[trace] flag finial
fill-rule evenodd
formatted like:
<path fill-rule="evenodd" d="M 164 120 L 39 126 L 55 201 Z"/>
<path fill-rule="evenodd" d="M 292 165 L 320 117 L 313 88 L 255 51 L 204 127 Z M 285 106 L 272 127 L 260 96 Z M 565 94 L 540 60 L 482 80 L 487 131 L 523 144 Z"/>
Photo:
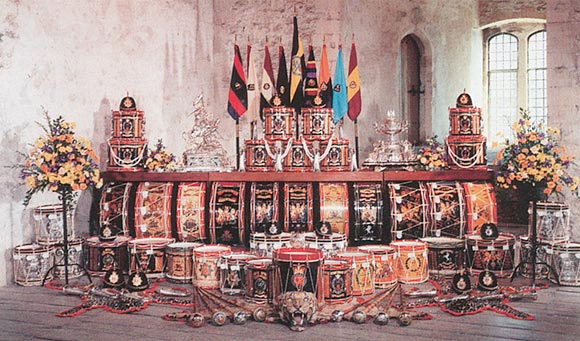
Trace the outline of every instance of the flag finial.
<path fill-rule="evenodd" d="M 356 34 L 352 33 L 352 43 L 354 43 L 354 39 L 355 35 Z"/>
<path fill-rule="evenodd" d="M 266 34 L 265 39 L 265 44 L 268 45 L 268 37 Z"/>
<path fill-rule="evenodd" d="M 234 37 L 234 44 L 237 44 L 237 34 L 235 34 Z"/>

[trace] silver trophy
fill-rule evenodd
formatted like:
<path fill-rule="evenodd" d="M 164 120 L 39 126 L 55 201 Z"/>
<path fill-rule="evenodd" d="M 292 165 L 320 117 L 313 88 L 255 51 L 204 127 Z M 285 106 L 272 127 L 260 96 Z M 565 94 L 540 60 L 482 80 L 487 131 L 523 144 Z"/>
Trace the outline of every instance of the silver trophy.
<path fill-rule="evenodd" d="M 387 139 L 379 141 L 373 145 L 373 150 L 363 164 L 366 166 L 375 167 L 402 166 L 409 166 L 416 162 L 416 156 L 413 150 L 412 144 L 407 140 L 401 140 L 399 134 L 408 129 L 408 122 L 397 117 L 394 111 L 388 111 L 386 119 L 381 122 L 375 122 L 374 127 L 377 132 L 387 135 Z"/>

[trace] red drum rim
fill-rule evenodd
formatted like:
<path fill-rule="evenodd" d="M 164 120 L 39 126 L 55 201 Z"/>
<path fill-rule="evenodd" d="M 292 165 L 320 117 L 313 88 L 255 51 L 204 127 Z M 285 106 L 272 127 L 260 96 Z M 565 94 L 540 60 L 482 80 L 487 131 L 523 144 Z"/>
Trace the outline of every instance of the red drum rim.
<path fill-rule="evenodd" d="M 199 246 L 193 249 L 194 256 L 195 255 L 220 255 L 224 253 L 228 253 L 231 252 L 231 247 L 226 245 L 218 244 L 212 244 L 210 245 L 205 245 Z"/>
<path fill-rule="evenodd" d="M 337 259 L 325 259 L 323 263 L 323 269 L 327 271 L 334 270 L 342 270 L 349 269 L 350 265 L 348 261 L 347 260 Z"/>
<path fill-rule="evenodd" d="M 153 247 L 164 247 L 174 242 L 174 239 L 170 238 L 140 238 L 136 239 L 132 239 L 128 241 L 128 244 L 132 247 L 130 248 L 143 249 Z"/>
<path fill-rule="evenodd" d="M 494 240 L 484 240 L 480 234 L 472 234 L 466 236 L 466 241 L 468 245 L 476 244 L 489 245 L 499 244 L 500 245 L 505 244 L 503 243 L 507 242 L 509 246 L 515 244 L 515 235 L 510 233 L 499 233 L 498 237 Z"/>
<path fill-rule="evenodd" d="M 324 256 L 322 251 L 318 249 L 310 248 L 281 248 L 273 250 L 273 259 L 280 261 L 287 261 L 291 262 L 295 261 L 314 262 L 322 260 Z"/>
<path fill-rule="evenodd" d="M 269 268 L 273 266 L 273 260 L 269 258 L 255 258 L 257 259 L 252 259 L 247 261 L 246 264 L 247 268 L 257 270 L 264 270 Z"/>
<path fill-rule="evenodd" d="M 50 251 L 52 250 L 52 245 L 44 245 L 33 243 L 29 243 L 31 244 L 27 244 L 19 245 L 14 247 L 14 251 L 18 251 L 26 253 L 33 253 L 33 254 L 37 252 L 40 253 Z"/>
<path fill-rule="evenodd" d="M 395 249 L 393 247 L 386 245 L 362 245 L 364 246 L 359 246 L 358 249 L 360 251 L 367 252 L 373 254 L 382 255 L 386 254 L 395 253 Z"/>

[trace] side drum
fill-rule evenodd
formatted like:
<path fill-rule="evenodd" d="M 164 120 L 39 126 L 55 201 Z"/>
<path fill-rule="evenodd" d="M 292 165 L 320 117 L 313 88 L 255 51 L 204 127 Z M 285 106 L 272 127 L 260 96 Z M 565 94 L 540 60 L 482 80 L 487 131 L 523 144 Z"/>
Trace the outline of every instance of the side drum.
<path fill-rule="evenodd" d="M 52 247 L 48 245 L 30 244 L 23 244 L 15 247 L 13 251 L 13 264 L 15 281 L 18 285 L 25 286 L 40 286 L 46 275 L 46 280 L 49 280 L 53 278 L 52 273 L 47 273 L 53 265 Z"/>

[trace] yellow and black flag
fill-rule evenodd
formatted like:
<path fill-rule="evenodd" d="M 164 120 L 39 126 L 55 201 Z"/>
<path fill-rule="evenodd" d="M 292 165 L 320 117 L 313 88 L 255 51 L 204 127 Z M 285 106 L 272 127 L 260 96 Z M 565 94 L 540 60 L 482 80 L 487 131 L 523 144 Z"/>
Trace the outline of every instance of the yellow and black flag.
<path fill-rule="evenodd" d="M 294 108 L 296 113 L 300 113 L 304 101 L 303 90 L 303 70 L 305 70 L 305 66 L 304 53 L 302 43 L 298 33 L 297 19 L 295 15 L 293 18 L 293 39 L 292 54 L 290 76 L 290 105 Z"/>

